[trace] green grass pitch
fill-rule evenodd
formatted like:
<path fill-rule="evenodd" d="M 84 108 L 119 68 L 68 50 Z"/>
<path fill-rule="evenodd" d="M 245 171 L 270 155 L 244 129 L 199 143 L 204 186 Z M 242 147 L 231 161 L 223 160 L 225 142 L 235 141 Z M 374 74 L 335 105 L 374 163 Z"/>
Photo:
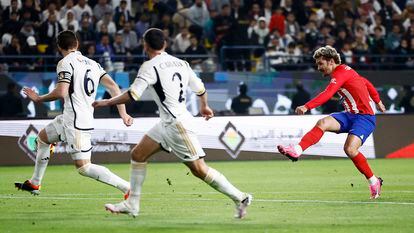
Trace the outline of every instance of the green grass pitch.
<path fill-rule="evenodd" d="M 379 200 L 369 200 L 369 191 L 364 177 L 358 173 L 349 159 L 329 159 L 327 160 L 306 160 L 293 163 L 285 161 L 241 162 L 211 162 L 210 165 L 220 171 L 239 188 L 254 195 L 254 200 L 246 218 L 242 220 L 233 219 L 234 207 L 231 201 L 191 175 L 183 164 L 175 163 L 150 163 L 147 172 L 147 178 L 144 184 L 140 216 L 134 218 L 124 215 L 114 215 L 104 211 L 104 203 L 115 203 L 121 201 L 122 195 L 118 190 L 79 175 L 73 166 L 50 166 L 47 170 L 40 196 L 33 197 L 28 193 L 16 190 L 13 186 L 13 181 L 23 181 L 31 176 L 33 167 L 0 167 L 0 232 L 40 232 L 44 233 L 75 232 L 83 233 L 96 232 L 225 232 L 335 232 L 376 232 L 414 232 L 414 160 L 369 160 L 373 170 L 384 179 L 383 193 Z M 129 178 L 129 163 L 106 166 L 124 178 Z"/>

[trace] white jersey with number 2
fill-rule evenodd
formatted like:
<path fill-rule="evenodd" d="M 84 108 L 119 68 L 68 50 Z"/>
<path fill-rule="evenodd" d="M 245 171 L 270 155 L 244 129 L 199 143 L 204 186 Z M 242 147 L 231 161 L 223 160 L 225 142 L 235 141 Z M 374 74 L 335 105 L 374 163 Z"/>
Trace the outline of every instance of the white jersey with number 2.
<path fill-rule="evenodd" d="M 198 95 L 202 95 L 205 93 L 205 89 L 204 85 L 191 68 L 187 62 L 170 55 L 163 51 L 162 53 L 143 63 L 139 70 L 136 78 L 129 90 L 130 96 L 135 100 L 139 100 L 145 90 L 148 88 L 152 95 L 154 100 L 158 106 L 161 120 L 164 122 L 172 122 L 174 119 L 179 120 L 193 115 L 186 109 L 186 90 L 189 88 Z"/>

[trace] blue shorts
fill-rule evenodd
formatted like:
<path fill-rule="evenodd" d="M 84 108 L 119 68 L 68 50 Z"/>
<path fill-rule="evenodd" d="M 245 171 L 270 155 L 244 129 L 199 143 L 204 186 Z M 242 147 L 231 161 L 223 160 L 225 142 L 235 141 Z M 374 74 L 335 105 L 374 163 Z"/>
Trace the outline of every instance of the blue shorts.
<path fill-rule="evenodd" d="M 347 133 L 352 134 L 360 138 L 363 145 L 365 141 L 374 130 L 376 125 L 376 119 L 375 115 L 357 114 L 346 112 L 341 112 L 337 113 L 334 113 L 330 115 L 334 118 L 340 123 L 341 127 L 339 133 Z"/>

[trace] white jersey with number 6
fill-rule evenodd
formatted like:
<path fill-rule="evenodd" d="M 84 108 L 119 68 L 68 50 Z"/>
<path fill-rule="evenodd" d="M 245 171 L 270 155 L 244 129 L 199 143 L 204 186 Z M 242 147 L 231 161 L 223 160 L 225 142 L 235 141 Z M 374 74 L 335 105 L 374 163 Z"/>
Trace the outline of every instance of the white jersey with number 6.
<path fill-rule="evenodd" d="M 130 95 L 134 100 L 138 100 L 146 89 L 150 90 L 154 100 L 158 106 L 161 120 L 165 122 L 170 122 L 176 119 L 181 119 L 187 117 L 191 117 L 191 115 L 186 108 L 186 91 L 188 87 L 198 95 L 204 94 L 205 90 L 204 85 L 191 68 L 187 62 L 170 55 L 163 51 L 162 53 L 147 61 L 142 64 L 139 70 L 136 78 L 129 90 Z"/>
<path fill-rule="evenodd" d="M 69 93 L 64 99 L 63 123 L 64 123 L 66 127 L 72 127 L 79 130 L 93 130 L 93 115 L 94 109 L 91 104 L 95 101 L 97 88 L 99 84 L 100 78 L 106 74 L 105 70 L 96 62 L 82 55 L 80 52 L 76 51 L 69 54 L 59 61 L 57 68 L 58 82 L 65 82 L 70 84 Z"/>

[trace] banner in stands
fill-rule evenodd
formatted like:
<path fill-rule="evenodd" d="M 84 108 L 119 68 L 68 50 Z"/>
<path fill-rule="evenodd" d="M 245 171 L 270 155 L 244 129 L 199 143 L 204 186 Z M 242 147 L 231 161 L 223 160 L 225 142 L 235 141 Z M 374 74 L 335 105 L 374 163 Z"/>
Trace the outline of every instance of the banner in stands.
<path fill-rule="evenodd" d="M 300 139 L 323 115 L 315 116 L 310 115 L 308 116 L 262 116 L 240 117 L 216 117 L 206 122 L 203 118 L 196 118 L 196 121 L 199 138 L 204 148 L 225 150 L 235 159 L 240 151 L 246 151 L 276 153 L 276 145 L 281 144 L 285 145 L 289 144 L 298 143 Z M 128 127 L 124 126 L 121 119 L 96 119 L 92 139 L 94 147 L 93 152 L 128 152 L 132 147 L 132 145 L 137 143 L 149 129 L 159 121 L 159 118 L 136 118 L 132 127 Z M 19 145 L 20 148 L 32 148 L 33 141 L 31 133 L 38 131 L 48 124 L 51 120 L 12 120 L 8 121 L 0 121 L 0 136 L 4 136 L 21 138 L 15 142 L 26 143 L 28 145 Z M 323 156 L 346 157 L 343 151 L 343 145 L 348 134 L 342 134 L 326 133 L 319 143 L 308 149 L 305 154 Z M 368 158 L 375 158 L 374 142 L 372 134 L 366 141 L 360 151 Z M 59 144 L 56 148 L 56 153 L 60 153 L 65 152 L 65 144 Z"/>

